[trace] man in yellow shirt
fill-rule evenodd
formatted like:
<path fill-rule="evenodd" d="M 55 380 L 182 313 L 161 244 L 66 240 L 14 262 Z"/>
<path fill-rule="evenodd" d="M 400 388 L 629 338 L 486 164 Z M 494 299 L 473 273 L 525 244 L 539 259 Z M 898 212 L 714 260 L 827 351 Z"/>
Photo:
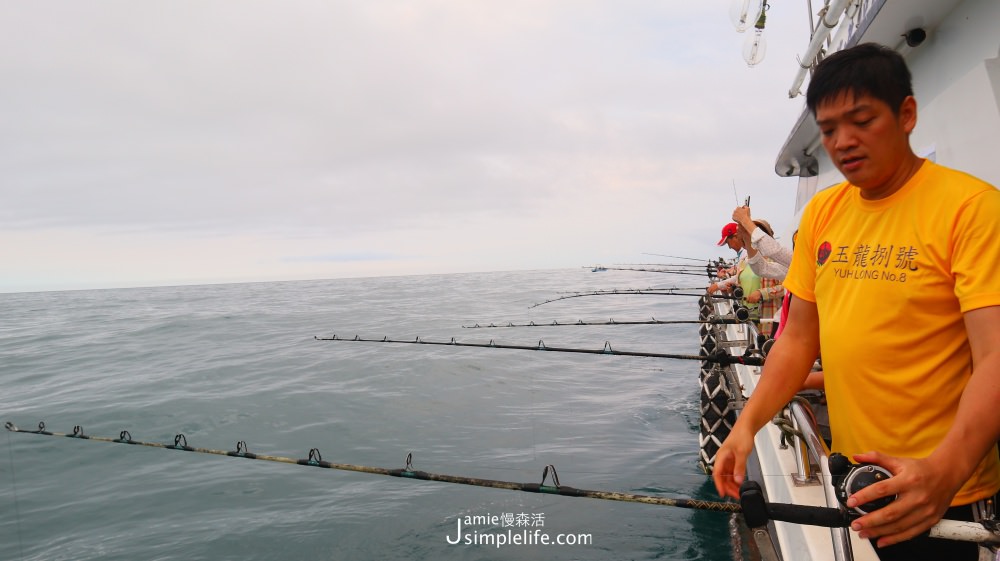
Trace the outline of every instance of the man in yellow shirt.
<path fill-rule="evenodd" d="M 847 181 L 817 194 L 804 212 L 785 288 L 797 297 L 785 329 L 768 356 L 761 381 L 717 455 L 713 477 L 721 495 L 737 496 L 755 434 L 800 388 L 822 345 L 833 451 L 887 468 L 894 476 L 855 493 L 848 501 L 849 507 L 896 494 L 894 503 L 856 519 L 851 527 L 876 544 L 881 559 L 977 559 L 973 544 L 929 538 L 923 533 L 943 517 L 969 519 L 994 504 L 1000 485 L 1000 464 L 996 444 L 1000 436 L 1000 296 L 1000 190 L 975 178 L 916 157 L 908 142 L 918 116 L 909 72 L 900 54 L 878 45 L 865 44 L 833 54 L 818 65 L 808 89 L 807 103 L 820 128 L 824 148 Z"/>

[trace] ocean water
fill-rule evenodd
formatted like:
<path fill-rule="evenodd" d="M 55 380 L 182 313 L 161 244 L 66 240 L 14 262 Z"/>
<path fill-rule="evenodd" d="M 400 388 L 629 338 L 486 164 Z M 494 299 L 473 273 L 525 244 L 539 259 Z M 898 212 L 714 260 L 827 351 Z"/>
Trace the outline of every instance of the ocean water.
<path fill-rule="evenodd" d="M 629 325 L 464 329 L 473 323 L 697 319 L 696 298 L 661 296 L 602 296 L 568 299 L 528 308 L 565 291 L 699 285 L 699 277 L 583 269 L 11 294 L 0 294 L 0 419 L 31 430 L 42 420 L 50 431 L 69 432 L 79 424 L 86 434 L 114 438 L 127 429 L 135 440 L 172 444 L 178 432 L 194 447 L 234 451 L 239 440 L 253 453 L 304 459 L 316 447 L 325 461 L 399 469 L 412 452 L 414 470 L 539 484 L 546 465 L 556 466 L 561 483 L 578 488 L 718 500 L 708 478 L 697 468 L 698 363 L 679 360 L 528 351 L 315 340 L 315 336 L 411 339 L 529 345 L 594 348 L 692 354 L 698 350 L 697 325 Z M 727 515 L 657 506 L 516 492 L 154 448 L 5 432 L 0 442 L 0 560 L 135 560 L 412 559 L 441 560 L 530 559 L 677 559 L 722 561 L 732 558 Z M 470 537 L 522 529 L 586 542 L 575 545 L 453 543 L 460 517 L 492 516 L 529 522 L 530 527 L 464 526 Z"/>

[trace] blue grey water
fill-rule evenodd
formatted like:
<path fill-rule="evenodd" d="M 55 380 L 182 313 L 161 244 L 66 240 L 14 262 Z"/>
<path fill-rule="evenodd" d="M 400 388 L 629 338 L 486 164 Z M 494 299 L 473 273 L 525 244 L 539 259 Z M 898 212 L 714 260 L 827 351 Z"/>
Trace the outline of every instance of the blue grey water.
<path fill-rule="evenodd" d="M 679 360 L 473 348 L 318 341 L 313 336 L 352 336 L 516 344 L 595 348 L 693 354 L 699 345 L 696 326 L 683 324 L 463 329 L 475 323 L 697 318 L 695 298 L 655 296 L 603 296 L 567 299 L 529 308 L 564 291 L 693 285 L 699 278 L 581 269 L 11 294 L 0 294 L 0 420 L 33 430 L 43 420 L 50 431 L 69 432 L 79 424 L 87 435 L 114 437 L 126 429 L 135 440 L 169 443 L 181 432 L 192 447 L 231 450 L 243 439 L 251 452 L 301 459 L 316 447 L 326 461 L 400 469 L 412 451 L 414 470 L 537 484 L 546 465 L 555 465 L 562 484 L 580 488 L 718 500 L 707 478 L 698 467 L 698 363 Z M 507 559 L 680 559 L 721 561 L 731 558 L 727 515 L 665 507 L 456 485 L 145 447 L 5 432 L 0 440 L 0 560 L 40 560 Z M 531 529 L 550 534 L 589 534 L 590 543 L 579 545 L 453 545 L 459 518 L 490 515 L 531 521 Z M 462 531 L 489 534 L 511 529 L 482 524 Z"/>

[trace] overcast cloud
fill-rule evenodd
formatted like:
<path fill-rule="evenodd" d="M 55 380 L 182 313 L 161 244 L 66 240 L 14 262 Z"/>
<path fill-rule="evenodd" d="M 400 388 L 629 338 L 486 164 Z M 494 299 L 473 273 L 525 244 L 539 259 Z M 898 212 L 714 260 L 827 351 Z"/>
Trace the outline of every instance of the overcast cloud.
<path fill-rule="evenodd" d="M 774 176 L 773 161 L 803 103 L 786 95 L 808 39 L 806 7 L 780 2 L 768 13 L 768 59 L 749 70 L 740 57 L 744 39 L 728 22 L 729 1 L 442 0 L 0 1 L 0 231 L 1 291 L 572 267 L 649 260 L 642 251 L 707 258 L 721 254 L 714 244 L 735 203 L 732 184 L 780 231 L 790 227 L 796 181 Z"/>

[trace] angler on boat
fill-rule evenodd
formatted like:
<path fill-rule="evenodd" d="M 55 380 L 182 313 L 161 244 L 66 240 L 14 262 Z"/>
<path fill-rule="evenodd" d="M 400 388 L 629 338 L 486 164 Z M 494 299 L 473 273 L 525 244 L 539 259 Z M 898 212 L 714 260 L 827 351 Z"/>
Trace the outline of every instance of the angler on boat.
<path fill-rule="evenodd" d="M 881 476 L 850 492 L 840 489 L 845 508 L 862 508 L 848 538 L 834 537 L 834 558 L 978 559 L 978 548 L 923 535 L 941 516 L 991 520 L 1000 486 L 999 417 L 994 413 L 1000 394 L 1000 279 L 988 265 L 1000 261 L 1000 194 L 990 183 L 1000 182 L 1000 165 L 994 155 L 1000 147 L 998 40 L 996 34 L 957 31 L 981 24 L 992 30 L 1000 19 L 1000 4 L 971 0 L 963 2 L 830 2 L 790 94 L 794 95 L 832 29 L 832 38 L 808 85 L 807 108 L 778 157 L 778 175 L 799 175 L 801 219 L 798 241 L 785 285 L 795 296 L 786 329 L 773 345 L 762 375 L 736 364 L 740 384 L 726 386 L 740 411 L 714 458 L 713 475 L 720 494 L 739 496 L 740 482 L 756 469 L 776 475 L 783 460 L 768 422 L 781 411 L 800 428 L 810 423 L 808 408 L 792 400 L 822 349 L 833 447 Z M 816 537 L 777 525 L 784 558 L 821 558 Z M 800 494 L 782 476 L 761 480 L 768 496 Z M 822 438 L 805 455 L 817 460 L 825 481 L 832 476 Z M 875 510 L 864 506 L 888 496 L 896 499 Z M 944 167 L 968 169 L 987 181 Z M 921 101 L 922 128 L 917 126 L 917 98 Z M 752 396 L 744 405 L 741 386 Z M 817 187 L 846 181 L 817 193 Z"/>

